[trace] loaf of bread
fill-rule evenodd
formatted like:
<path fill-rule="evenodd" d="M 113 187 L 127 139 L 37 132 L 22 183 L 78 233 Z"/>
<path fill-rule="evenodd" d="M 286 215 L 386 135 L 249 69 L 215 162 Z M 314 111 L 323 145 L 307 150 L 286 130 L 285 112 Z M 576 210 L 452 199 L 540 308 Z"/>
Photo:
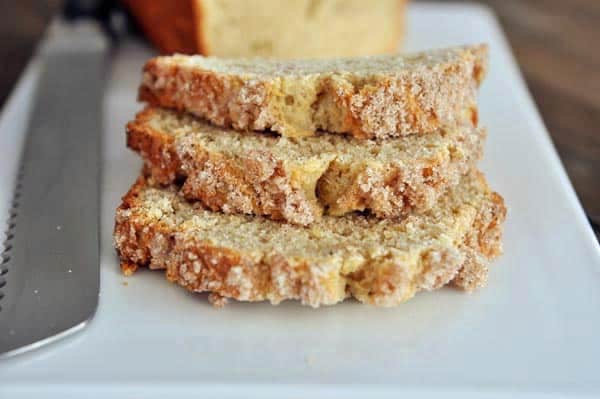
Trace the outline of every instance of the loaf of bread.
<path fill-rule="evenodd" d="M 404 29 L 405 0 L 208 0 L 123 0 L 152 42 L 164 53 L 177 53 L 212 55 L 227 57 L 248 57 L 307 58 L 368 55 L 394 52 L 399 48 Z"/>
<path fill-rule="evenodd" d="M 338 217 L 326 216 L 308 228 L 281 223 L 257 216 L 228 215 L 204 209 L 199 203 L 191 204 L 180 196 L 178 187 L 154 188 L 152 182 L 141 177 L 125 197 L 116 214 L 115 241 L 124 274 L 131 274 L 140 266 L 166 270 L 167 278 L 195 292 L 211 291 L 213 300 L 229 298 L 245 301 L 269 301 L 275 304 L 286 299 L 295 299 L 313 307 L 338 303 L 350 295 L 362 302 L 380 306 L 394 306 L 410 298 L 418 291 L 436 289 L 450 282 L 469 290 L 482 286 L 486 280 L 488 262 L 501 252 L 501 232 L 506 210 L 501 197 L 490 191 L 481 173 L 473 172 L 439 199 L 439 206 L 421 215 L 412 214 L 401 220 L 382 220 L 355 214 Z"/>
<path fill-rule="evenodd" d="M 149 106 L 127 125 L 128 146 L 140 153 L 153 177 L 162 184 L 171 184 L 176 181 L 183 182 L 183 193 L 188 200 L 200 200 L 207 207 L 216 211 L 263 215 L 301 225 L 307 225 L 319 219 L 323 212 L 338 216 L 349 212 L 368 210 L 377 217 L 386 218 L 403 216 L 411 211 L 421 212 L 434 206 L 438 197 L 450 187 L 458 183 L 461 177 L 473 168 L 482 155 L 485 131 L 469 125 L 439 130 L 429 135 L 417 135 L 380 141 L 362 140 L 325 133 L 316 136 L 293 139 L 260 133 L 242 133 L 213 126 L 189 115 Z"/>
<path fill-rule="evenodd" d="M 190 112 L 217 125 L 243 131 L 251 130 L 262 131 L 267 129 L 289 137 L 310 136 L 321 130 L 336 133 L 347 133 L 358 138 L 384 138 L 430 133 L 443 126 L 452 127 L 464 119 L 466 111 L 477 122 L 476 93 L 487 69 L 487 47 L 483 45 L 429 51 L 410 55 L 380 56 L 341 59 L 276 61 L 263 59 L 225 59 L 209 57 L 176 55 L 153 58 L 145 66 L 138 98 L 153 105 Z"/>

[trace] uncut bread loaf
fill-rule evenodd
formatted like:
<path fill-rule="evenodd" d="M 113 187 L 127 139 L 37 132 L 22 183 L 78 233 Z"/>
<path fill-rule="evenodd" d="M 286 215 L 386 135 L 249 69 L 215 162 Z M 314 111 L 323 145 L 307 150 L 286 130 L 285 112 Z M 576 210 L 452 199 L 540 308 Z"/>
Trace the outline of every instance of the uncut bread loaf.
<path fill-rule="evenodd" d="M 485 133 L 484 129 L 465 126 L 438 130 L 434 133 L 380 141 L 364 140 L 324 133 L 312 137 L 290 138 L 260 133 L 242 133 L 213 126 L 189 115 L 149 106 L 127 125 L 128 146 L 141 154 L 146 163 L 148 172 L 160 183 L 169 184 L 178 181 L 183 183 L 182 191 L 188 200 L 199 200 L 207 207 L 215 211 L 263 215 L 301 225 L 308 225 L 319 219 L 323 213 L 339 216 L 349 212 L 367 210 L 379 218 L 400 217 L 411 211 L 424 211 L 435 205 L 437 198 L 469 171 L 482 156 Z"/>
<path fill-rule="evenodd" d="M 436 289 L 450 282 L 463 289 L 470 290 L 484 285 L 487 277 L 487 263 L 501 253 L 501 233 L 506 211 L 501 196 L 490 191 L 481 173 L 472 172 L 440 199 L 439 206 L 421 215 L 411 215 L 402 220 L 382 220 L 362 215 L 353 214 L 342 217 L 326 217 L 308 228 L 277 222 L 266 218 L 223 214 L 204 209 L 199 203 L 191 204 L 181 197 L 177 187 L 154 188 L 152 182 L 142 178 L 132 187 L 117 210 L 114 239 L 124 273 L 129 276 L 140 266 L 166 270 L 167 278 L 194 292 L 210 292 L 212 300 L 221 305 L 224 297 L 247 301 L 269 301 L 274 304 L 286 299 L 295 299 L 313 307 L 338 303 L 350 295 L 362 302 L 380 306 L 394 306 L 410 298 L 418 291 Z"/>
<path fill-rule="evenodd" d="M 211 55 L 230 57 L 247 57 L 256 56 L 286 58 L 306 58 L 379 54 L 397 51 L 403 37 L 406 0 L 379 0 L 375 1 L 355 0 L 137 0 L 122 0 L 133 14 L 150 40 L 163 52 Z"/>
<path fill-rule="evenodd" d="M 417 133 L 421 134 L 430 133 L 443 126 L 454 126 L 465 118 L 465 110 L 477 122 L 476 94 L 487 68 L 487 45 L 436 50 L 409 55 L 397 55 L 321 60 L 223 59 L 211 57 L 178 55 L 158 57 L 146 62 L 138 98 L 153 105 L 186 111 L 206 119 L 216 125 L 243 131 L 252 130 L 261 131 L 269 129 L 284 136 L 294 137 L 315 135 L 318 129 L 334 133 L 346 133 L 359 138 L 388 138 Z"/>

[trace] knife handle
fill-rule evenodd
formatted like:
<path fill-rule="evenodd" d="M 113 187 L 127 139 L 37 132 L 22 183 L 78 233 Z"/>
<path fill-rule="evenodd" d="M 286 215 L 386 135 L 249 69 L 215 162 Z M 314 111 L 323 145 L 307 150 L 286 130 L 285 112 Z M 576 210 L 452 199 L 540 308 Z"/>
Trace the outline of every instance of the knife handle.
<path fill-rule="evenodd" d="M 63 18 L 71 22 L 83 20 L 93 20 L 99 23 L 107 36 L 113 41 L 115 41 L 131 31 L 134 25 L 126 12 L 118 1 L 114 0 L 67 0 L 63 9 Z"/>

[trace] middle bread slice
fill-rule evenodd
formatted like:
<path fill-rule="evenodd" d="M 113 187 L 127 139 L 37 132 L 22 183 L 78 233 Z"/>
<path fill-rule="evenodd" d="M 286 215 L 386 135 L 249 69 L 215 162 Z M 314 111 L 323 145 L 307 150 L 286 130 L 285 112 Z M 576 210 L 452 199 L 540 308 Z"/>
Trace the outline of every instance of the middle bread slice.
<path fill-rule="evenodd" d="M 471 170 L 482 155 L 486 133 L 484 129 L 469 125 L 439 130 L 429 135 L 417 135 L 380 141 L 362 140 L 333 134 L 321 133 L 314 137 L 289 138 L 261 133 L 242 133 L 215 126 L 189 115 L 155 107 L 149 107 L 142 111 L 127 126 L 127 142 L 129 147 L 142 155 L 147 171 L 161 184 L 170 184 L 176 181 L 183 182 L 182 190 L 186 199 L 199 201 L 214 211 L 262 215 L 300 225 L 308 225 L 319 219 L 323 213 L 339 215 L 355 211 L 367 211 L 380 218 L 400 217 L 411 211 L 425 211 L 434 206 L 439 196 L 459 182 L 461 177 Z"/>

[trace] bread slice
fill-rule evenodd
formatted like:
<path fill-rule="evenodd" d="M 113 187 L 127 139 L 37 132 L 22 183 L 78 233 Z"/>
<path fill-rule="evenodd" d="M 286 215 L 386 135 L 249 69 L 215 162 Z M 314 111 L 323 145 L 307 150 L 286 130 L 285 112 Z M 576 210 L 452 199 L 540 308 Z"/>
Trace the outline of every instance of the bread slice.
<path fill-rule="evenodd" d="M 322 60 L 300 60 L 282 61 L 262 59 L 223 59 L 210 57 L 178 55 L 158 57 L 146 62 L 138 98 L 153 105 L 187 111 L 208 120 L 217 126 L 230 127 L 240 131 L 269 129 L 285 136 L 294 137 L 315 135 L 318 129 L 336 133 L 347 133 L 359 138 L 387 138 L 434 131 L 442 126 L 453 126 L 465 119 L 465 110 L 470 110 L 467 116 L 477 122 L 476 92 L 487 70 L 487 46 L 481 45 L 429 51 L 418 54 Z"/>
<path fill-rule="evenodd" d="M 229 57 L 247 57 L 258 56 L 284 58 L 306 58 L 366 55 L 394 52 L 398 49 L 403 35 L 405 15 L 405 0 L 379 0 L 372 2 L 361 0 L 183 0 L 172 1 L 122 0 L 132 12 L 151 41 L 163 52 L 196 53 Z"/>
<path fill-rule="evenodd" d="M 403 216 L 410 211 L 424 211 L 434 206 L 437 199 L 446 189 L 458 183 L 461 176 L 471 170 L 482 155 L 485 133 L 483 129 L 469 126 L 439 130 L 433 134 L 380 141 L 362 140 L 329 134 L 294 139 L 258 133 L 241 133 L 216 127 L 188 115 L 158 108 L 149 107 L 138 114 L 135 120 L 127 124 L 128 146 L 141 154 L 154 178 L 164 185 L 182 180 L 185 197 L 190 200 L 199 200 L 210 209 L 227 213 L 239 213 L 263 215 L 301 225 L 308 225 L 319 219 L 323 212 L 338 216 L 349 212 L 368 210 L 377 217 L 386 218 Z"/>
<path fill-rule="evenodd" d="M 501 233 L 506 211 L 501 196 L 490 191 L 481 173 L 474 172 L 440 199 L 439 206 L 422 215 L 411 215 L 402 221 L 382 220 L 355 214 L 338 217 L 327 217 L 307 228 L 276 222 L 266 218 L 223 214 L 203 209 L 199 203 L 191 204 L 179 196 L 177 187 L 153 188 L 151 183 L 141 177 L 124 198 L 116 213 L 115 241 L 124 274 L 130 275 L 140 266 L 166 270 L 167 278 L 195 292 L 212 292 L 212 299 L 232 298 L 244 301 L 269 301 L 274 304 L 286 299 L 299 299 L 303 304 L 314 306 L 334 304 L 351 295 L 362 302 L 382 306 L 394 306 L 410 298 L 418 291 L 436 289 L 450 282 L 469 290 L 484 285 L 487 275 L 487 263 L 501 253 Z"/>

